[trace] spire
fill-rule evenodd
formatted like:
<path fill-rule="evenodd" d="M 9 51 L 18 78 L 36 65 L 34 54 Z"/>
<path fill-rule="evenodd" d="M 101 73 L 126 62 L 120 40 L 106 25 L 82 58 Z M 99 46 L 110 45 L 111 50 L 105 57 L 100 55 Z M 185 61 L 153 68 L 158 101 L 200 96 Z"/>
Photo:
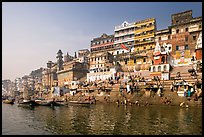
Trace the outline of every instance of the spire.
<path fill-rule="evenodd" d="M 196 49 L 202 48 L 202 33 L 201 31 L 197 40 L 196 47 Z"/>
<path fill-rule="evenodd" d="M 75 58 L 77 58 L 77 55 L 75 51 Z"/>
<path fill-rule="evenodd" d="M 161 50 L 161 45 L 160 47 L 159 42 L 156 42 L 156 45 L 154 51 L 154 55 L 156 55 L 160 54 Z"/>

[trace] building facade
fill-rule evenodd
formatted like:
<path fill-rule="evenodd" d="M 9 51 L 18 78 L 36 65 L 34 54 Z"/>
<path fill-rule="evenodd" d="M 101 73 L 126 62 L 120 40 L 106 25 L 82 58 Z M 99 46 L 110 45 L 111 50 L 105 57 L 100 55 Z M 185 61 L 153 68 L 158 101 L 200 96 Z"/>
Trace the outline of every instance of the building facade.
<path fill-rule="evenodd" d="M 114 35 L 108 35 L 104 33 L 104 34 L 101 35 L 101 37 L 94 38 L 91 42 L 90 50 L 92 53 L 95 52 L 99 52 L 108 51 L 112 52 L 113 51 L 115 47 L 114 46 Z"/>
<path fill-rule="evenodd" d="M 192 10 L 188 10 L 190 11 L 186 11 L 179 13 L 173 14 L 171 15 L 172 21 L 171 26 L 169 27 L 171 30 L 171 39 L 172 49 L 174 56 L 174 66 L 180 66 L 189 65 L 191 62 L 192 57 L 194 54 L 197 40 L 201 31 L 202 31 L 202 17 L 198 17 L 194 18 L 192 16 Z"/>
<path fill-rule="evenodd" d="M 115 26 L 114 31 L 114 40 L 115 52 L 114 50 L 113 55 L 116 55 L 129 52 L 129 51 L 122 48 L 121 45 L 122 44 L 124 44 L 130 51 L 134 51 L 134 46 L 133 48 L 134 40 L 134 32 L 135 22 L 129 23 L 126 21 L 124 21 L 121 25 L 117 26 Z"/>

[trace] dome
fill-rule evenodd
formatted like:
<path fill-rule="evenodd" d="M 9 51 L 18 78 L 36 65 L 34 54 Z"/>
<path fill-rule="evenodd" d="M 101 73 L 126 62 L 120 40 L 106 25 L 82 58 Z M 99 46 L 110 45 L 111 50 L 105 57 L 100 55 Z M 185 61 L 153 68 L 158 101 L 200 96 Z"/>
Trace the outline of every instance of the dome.
<path fill-rule="evenodd" d="M 140 64 L 136 64 L 138 65 L 135 65 L 135 69 L 136 71 L 140 71 L 140 68 L 141 70 Z"/>
<path fill-rule="evenodd" d="M 145 64 L 145 70 L 149 70 L 150 64 Z"/>
<path fill-rule="evenodd" d="M 143 64 L 140 66 L 141 70 L 145 70 L 145 64 Z"/>

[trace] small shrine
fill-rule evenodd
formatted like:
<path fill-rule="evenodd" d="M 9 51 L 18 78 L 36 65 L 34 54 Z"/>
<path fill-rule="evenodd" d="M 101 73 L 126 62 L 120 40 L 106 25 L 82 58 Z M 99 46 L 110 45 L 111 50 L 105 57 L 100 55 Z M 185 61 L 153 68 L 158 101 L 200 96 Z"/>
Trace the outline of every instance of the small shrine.
<path fill-rule="evenodd" d="M 161 47 L 159 43 L 160 42 L 157 42 L 153 53 L 152 65 L 150 67 L 150 71 L 151 71 L 150 75 L 152 78 L 156 76 L 157 77 L 158 77 L 162 80 L 168 80 L 169 78 L 170 64 L 167 62 L 169 62 L 167 58 L 169 54 L 169 51 L 166 51 L 166 43 L 164 43 Z"/>

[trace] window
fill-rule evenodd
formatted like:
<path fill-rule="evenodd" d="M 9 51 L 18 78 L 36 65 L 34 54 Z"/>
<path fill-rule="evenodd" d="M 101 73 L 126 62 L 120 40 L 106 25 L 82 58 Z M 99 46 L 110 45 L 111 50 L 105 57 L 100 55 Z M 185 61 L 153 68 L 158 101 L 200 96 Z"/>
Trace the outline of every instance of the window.
<path fill-rule="evenodd" d="M 167 69 L 166 65 L 164 65 L 164 71 L 168 70 Z"/>
<path fill-rule="evenodd" d="M 146 62 L 146 58 L 145 59 L 144 57 L 143 62 Z"/>
<path fill-rule="evenodd" d="M 188 32 L 188 28 L 185 28 L 185 31 Z"/>
<path fill-rule="evenodd" d="M 158 70 L 160 73 L 161 69 L 161 66 L 158 66 Z"/>
<path fill-rule="evenodd" d="M 196 36 L 193 36 L 193 40 L 196 40 Z"/>
<path fill-rule="evenodd" d="M 165 57 L 163 56 L 161 60 L 163 65 L 165 62 Z"/>
<path fill-rule="evenodd" d="M 157 71 L 156 70 L 155 65 L 153 68 L 153 72 Z"/>
<path fill-rule="evenodd" d="M 179 46 L 177 44 L 176 49 L 177 50 L 179 50 Z"/>
<path fill-rule="evenodd" d="M 179 33 L 179 29 L 178 30 L 177 28 L 176 33 Z"/>
<path fill-rule="evenodd" d="M 188 50 L 188 45 L 185 45 L 185 50 Z"/>
<path fill-rule="evenodd" d="M 185 41 L 188 41 L 188 36 L 185 36 Z"/>
<path fill-rule="evenodd" d="M 134 59 L 134 65 L 136 63 L 136 59 Z"/>

